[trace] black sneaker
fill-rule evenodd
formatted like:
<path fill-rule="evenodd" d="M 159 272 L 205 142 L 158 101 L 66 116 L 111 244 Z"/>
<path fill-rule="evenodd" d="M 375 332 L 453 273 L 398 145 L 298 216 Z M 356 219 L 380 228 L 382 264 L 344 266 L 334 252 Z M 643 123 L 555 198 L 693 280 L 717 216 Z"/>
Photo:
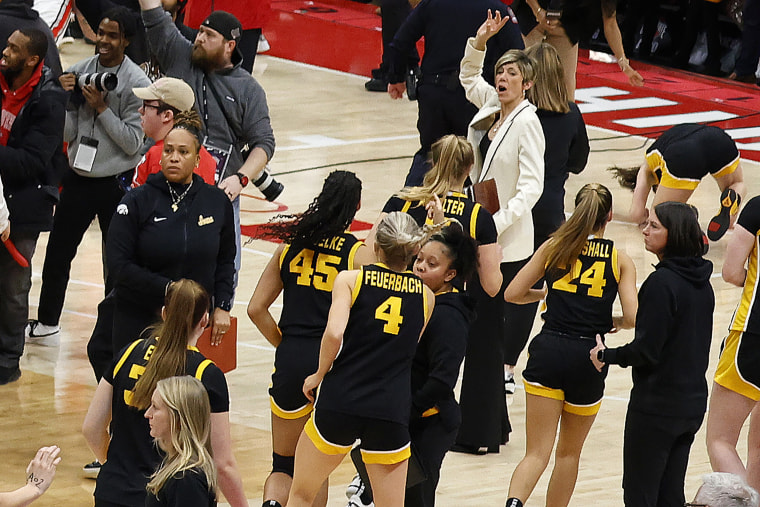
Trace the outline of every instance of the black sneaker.
<path fill-rule="evenodd" d="M 0 385 L 5 385 L 17 381 L 21 376 L 21 372 L 18 366 L 13 367 L 0 367 Z"/>
<path fill-rule="evenodd" d="M 96 460 L 83 466 L 83 473 L 86 478 L 96 479 L 103 464 Z"/>
<path fill-rule="evenodd" d="M 738 214 L 741 198 L 732 188 L 726 188 L 722 193 L 720 198 L 721 206 L 718 215 L 712 218 L 708 226 L 707 235 L 711 241 L 716 241 L 723 237 L 730 225 L 731 217 Z"/>
<path fill-rule="evenodd" d="M 378 78 L 373 78 L 366 82 L 364 86 L 367 91 L 374 92 L 387 92 L 388 84 L 386 80 Z"/>

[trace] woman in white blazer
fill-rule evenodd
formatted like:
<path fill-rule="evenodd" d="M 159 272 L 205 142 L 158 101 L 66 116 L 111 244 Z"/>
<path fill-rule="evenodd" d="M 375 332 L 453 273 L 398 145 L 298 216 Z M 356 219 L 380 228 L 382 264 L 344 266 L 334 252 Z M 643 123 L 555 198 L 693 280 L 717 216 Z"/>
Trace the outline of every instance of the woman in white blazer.
<path fill-rule="evenodd" d="M 509 50 L 497 62 L 495 68 L 495 86 L 488 84 L 481 76 L 487 41 L 511 20 L 490 12 L 475 36 L 468 40 L 460 67 L 460 80 L 469 101 L 480 109 L 469 125 L 468 138 L 475 152 L 475 163 L 471 176 L 474 183 L 494 178 L 501 207 L 493 216 L 503 254 L 502 269 L 504 289 L 533 253 L 533 227 L 531 210 L 543 192 L 545 140 L 540 122 L 535 113 L 536 108 L 525 99 L 525 91 L 533 85 L 533 63 L 522 50 Z M 492 391 L 492 375 L 483 373 L 491 370 L 485 363 L 491 364 L 502 343 L 505 387 L 514 391 L 513 367 L 518 355 L 524 347 L 532 327 L 537 304 L 519 306 L 500 301 L 503 318 L 482 311 L 480 303 L 478 312 L 489 324 L 476 322 L 470 333 L 472 345 L 466 356 L 471 368 L 466 365 L 461 397 L 463 420 L 457 443 L 460 450 L 472 452 L 483 446 L 472 437 L 479 429 L 485 414 L 476 418 L 468 408 L 496 402 L 493 398 L 484 399 L 483 390 Z M 475 371 L 482 381 L 477 387 L 467 380 L 468 370 Z M 495 452 L 493 444 L 487 443 L 488 451 Z M 477 403 L 471 403 L 470 396 L 477 398 Z M 482 345 L 484 341 L 490 341 L 489 346 Z M 481 349 L 480 354 L 471 348 Z M 507 420 L 506 433 L 510 429 Z"/>

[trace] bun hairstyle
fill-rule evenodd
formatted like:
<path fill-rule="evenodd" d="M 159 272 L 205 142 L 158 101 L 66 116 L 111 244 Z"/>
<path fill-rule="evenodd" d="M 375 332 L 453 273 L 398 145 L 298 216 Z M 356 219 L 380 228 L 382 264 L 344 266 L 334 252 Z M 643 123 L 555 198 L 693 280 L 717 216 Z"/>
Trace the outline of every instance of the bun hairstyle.
<path fill-rule="evenodd" d="M 156 384 L 156 392 L 165 404 L 170 418 L 171 437 L 169 442 L 160 442 L 161 447 L 166 453 L 166 457 L 147 485 L 147 490 L 157 496 L 168 480 L 178 474 L 197 473 L 198 468 L 205 475 L 210 491 L 215 491 L 217 482 L 216 469 L 211 453 L 210 432 L 211 432 L 210 405 L 208 394 L 202 383 L 193 377 L 185 375 L 166 378 Z"/>
<path fill-rule="evenodd" d="M 435 241 L 441 243 L 446 249 L 446 254 L 450 260 L 450 269 L 454 269 L 457 273 L 457 277 L 464 282 L 469 282 L 477 271 L 478 265 L 478 246 L 475 240 L 463 231 L 464 230 L 460 222 L 452 220 L 450 224 L 431 236 L 429 241 Z"/>
<path fill-rule="evenodd" d="M 426 172 L 422 187 L 407 187 L 396 193 L 396 196 L 408 201 L 420 201 L 424 204 L 432 200 L 434 196 L 445 197 L 453 187 L 465 179 L 474 163 L 474 154 L 471 144 L 463 137 L 450 134 L 440 138 L 431 146 L 431 169 Z"/>
<path fill-rule="evenodd" d="M 257 238 L 274 238 L 289 244 L 296 249 L 308 248 L 325 239 L 333 237 L 346 231 L 352 222 L 357 211 L 361 200 L 362 183 L 353 172 L 337 170 L 330 173 L 325 180 L 320 194 L 314 199 L 305 212 L 299 214 L 279 215 L 263 227 Z"/>
<path fill-rule="evenodd" d="M 421 245 L 428 240 L 430 236 L 442 228 L 444 224 L 433 226 L 420 227 L 411 216 L 405 213 L 396 211 L 388 214 L 381 221 L 377 228 L 375 244 L 383 253 L 387 262 L 409 264 Z"/>
<path fill-rule="evenodd" d="M 142 374 L 135 384 L 130 405 L 144 411 L 150 406 L 152 394 L 158 382 L 163 378 L 186 374 L 186 358 L 188 341 L 195 329 L 210 309 L 210 299 L 204 288 L 196 282 L 188 279 L 182 279 L 170 284 L 165 299 L 165 319 L 153 329 L 152 336 L 157 337 L 155 349 Z"/>
<path fill-rule="evenodd" d="M 580 254 L 588 240 L 588 236 L 600 230 L 607 222 L 609 214 L 612 208 L 612 195 L 607 187 L 597 183 L 591 183 L 583 186 L 576 195 L 575 202 L 576 207 L 571 217 L 552 234 L 548 248 L 547 255 L 546 270 L 559 269 L 565 271 L 569 270 Z"/>
<path fill-rule="evenodd" d="M 200 149 L 202 138 L 201 134 L 202 130 L 202 121 L 197 111 L 192 108 L 188 110 L 179 112 L 174 115 L 174 125 L 172 130 L 180 128 L 188 131 L 195 137 L 197 144 L 196 146 L 198 151 Z"/>

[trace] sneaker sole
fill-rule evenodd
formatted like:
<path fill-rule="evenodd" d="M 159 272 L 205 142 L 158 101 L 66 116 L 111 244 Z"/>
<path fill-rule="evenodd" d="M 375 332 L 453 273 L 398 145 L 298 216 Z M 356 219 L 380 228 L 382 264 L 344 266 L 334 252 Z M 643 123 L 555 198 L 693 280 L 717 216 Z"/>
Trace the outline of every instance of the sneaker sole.
<path fill-rule="evenodd" d="M 720 200 L 721 204 L 721 208 L 718 214 L 712 218 L 708 226 L 707 233 L 708 238 L 712 241 L 716 241 L 723 237 L 729 227 L 731 217 L 737 213 L 741 199 L 739 195 L 731 188 L 727 188 L 722 192 Z"/>

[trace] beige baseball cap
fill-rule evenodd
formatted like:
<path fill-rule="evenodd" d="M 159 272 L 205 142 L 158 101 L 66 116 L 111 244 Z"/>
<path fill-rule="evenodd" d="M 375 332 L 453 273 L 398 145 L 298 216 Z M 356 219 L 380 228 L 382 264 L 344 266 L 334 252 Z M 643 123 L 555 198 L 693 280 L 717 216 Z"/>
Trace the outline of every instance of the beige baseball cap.
<path fill-rule="evenodd" d="M 191 87 L 184 80 L 168 77 L 164 77 L 157 80 L 147 87 L 137 88 L 133 88 L 133 93 L 139 98 L 143 100 L 158 100 L 181 111 L 185 111 L 190 109 L 194 106 L 195 98 L 194 93 Z"/>

